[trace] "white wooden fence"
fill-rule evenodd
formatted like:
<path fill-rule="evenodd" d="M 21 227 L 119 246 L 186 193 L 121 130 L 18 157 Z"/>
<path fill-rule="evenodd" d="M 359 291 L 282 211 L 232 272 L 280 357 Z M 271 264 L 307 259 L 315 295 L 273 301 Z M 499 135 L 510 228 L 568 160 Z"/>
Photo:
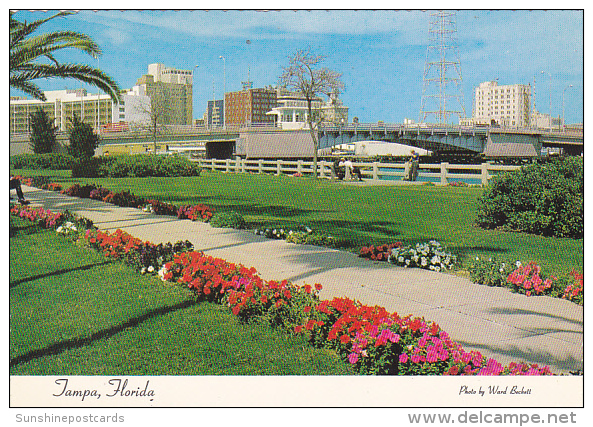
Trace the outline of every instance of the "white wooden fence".
<path fill-rule="evenodd" d="M 420 164 L 418 177 L 418 181 L 431 182 L 438 185 L 446 185 L 452 182 L 462 182 L 478 184 L 487 184 L 488 180 L 500 173 L 520 168 L 519 166 L 501 165 L 486 163 L 475 165 L 442 163 L 438 164 Z M 289 175 L 298 174 L 309 175 L 313 173 L 313 161 L 296 160 L 292 161 L 282 160 L 247 159 L 236 158 L 220 160 L 216 159 L 194 159 L 203 169 L 231 173 L 256 173 L 260 174 Z M 355 166 L 361 169 L 362 178 L 378 181 L 385 180 L 402 180 L 405 174 L 405 164 L 400 164 L 373 162 L 356 162 Z M 331 162 L 327 161 L 318 161 L 318 177 L 332 179 Z"/>

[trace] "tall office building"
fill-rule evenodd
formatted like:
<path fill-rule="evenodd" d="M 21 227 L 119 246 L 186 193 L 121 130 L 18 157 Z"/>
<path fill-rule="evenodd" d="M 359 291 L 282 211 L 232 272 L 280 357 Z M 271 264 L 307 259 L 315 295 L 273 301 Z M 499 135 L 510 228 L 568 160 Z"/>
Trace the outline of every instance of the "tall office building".
<path fill-rule="evenodd" d="M 226 93 L 224 106 L 227 125 L 274 124 L 274 118 L 266 113 L 276 107 L 276 90 L 269 88 L 260 88 L 254 89 L 246 87 L 244 90 Z"/>
<path fill-rule="evenodd" d="M 511 85 L 498 85 L 498 81 L 482 82 L 475 90 L 474 96 L 473 115 L 474 123 L 479 124 L 490 124 L 494 123 L 503 127 L 522 128 L 526 128 L 530 126 L 530 109 L 531 89 L 530 85 L 517 84 Z"/>
<path fill-rule="evenodd" d="M 192 74 L 192 70 L 181 70 L 167 67 L 159 63 L 148 65 L 148 73 L 140 78 L 137 83 L 151 99 L 151 111 L 160 110 L 160 124 L 177 125 L 191 125 L 193 117 L 192 96 L 193 89 Z"/>

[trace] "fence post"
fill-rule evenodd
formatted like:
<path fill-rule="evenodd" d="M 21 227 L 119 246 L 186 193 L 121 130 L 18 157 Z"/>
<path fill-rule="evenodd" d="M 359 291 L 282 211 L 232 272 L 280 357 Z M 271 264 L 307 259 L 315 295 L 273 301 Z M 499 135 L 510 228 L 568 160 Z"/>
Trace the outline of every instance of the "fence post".
<path fill-rule="evenodd" d="M 447 177 L 447 170 L 449 163 L 445 162 L 441 162 L 440 167 L 440 184 L 443 185 L 447 185 L 448 182 Z"/>
<path fill-rule="evenodd" d="M 225 171 L 227 174 L 230 170 L 230 159 L 226 159 L 226 166 Z"/>
<path fill-rule="evenodd" d="M 245 170 L 247 159 L 242 159 L 241 164 L 241 172 L 244 173 L 245 173 L 246 169 Z"/>
<path fill-rule="evenodd" d="M 234 164 L 235 173 L 239 173 L 240 171 L 240 166 L 241 160 L 240 156 L 236 156 L 235 159 L 235 166 Z"/>
<path fill-rule="evenodd" d="M 378 172 L 378 164 L 377 162 L 373 162 L 372 177 L 373 180 L 377 180 L 379 179 Z"/>
<path fill-rule="evenodd" d="M 482 185 L 487 185 L 488 183 L 489 178 L 488 167 L 488 163 L 482 163 L 481 166 L 481 177 Z"/>
<path fill-rule="evenodd" d="M 320 168 L 320 172 L 319 174 L 320 178 L 325 178 L 325 171 L 324 173 L 325 165 L 325 161 L 323 160 L 319 162 Z"/>
<path fill-rule="evenodd" d="M 277 171 L 276 175 L 280 176 L 282 172 L 282 161 L 283 160 L 279 159 L 277 161 Z"/>
<path fill-rule="evenodd" d="M 301 173 L 302 175 L 302 168 L 303 164 L 302 164 L 303 162 L 300 158 L 297 163 L 297 173 Z"/>
<path fill-rule="evenodd" d="M 259 159 L 258 164 L 258 173 L 261 174 L 263 173 L 263 159 Z"/>
<path fill-rule="evenodd" d="M 213 157 L 211 160 L 211 170 L 214 171 L 215 171 L 215 160 Z"/>

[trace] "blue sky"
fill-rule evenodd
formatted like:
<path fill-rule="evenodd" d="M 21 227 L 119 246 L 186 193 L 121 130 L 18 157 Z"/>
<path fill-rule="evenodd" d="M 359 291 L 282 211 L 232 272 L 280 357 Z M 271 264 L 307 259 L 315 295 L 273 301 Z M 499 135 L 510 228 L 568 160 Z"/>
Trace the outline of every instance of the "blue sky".
<path fill-rule="evenodd" d="M 108 10 L 104 11 L 82 11 L 75 15 L 54 20 L 43 26 L 44 30 L 70 29 L 88 34 L 103 48 L 103 54 L 98 61 L 73 51 L 60 53 L 57 58 L 64 62 L 84 62 L 97 65 L 113 77 L 123 89 L 132 87 L 140 76 L 147 73 L 147 64 L 157 62 L 180 69 L 192 69 L 197 65 L 194 82 L 194 117 L 201 117 L 213 95 L 220 100 L 223 92 L 223 55 L 226 59 L 226 91 L 239 90 L 249 71 L 255 88 L 277 84 L 283 66 L 288 65 L 288 57 L 298 49 L 309 49 L 326 57 L 325 66 L 342 73 L 345 90 L 341 97 L 350 110 L 350 119 L 355 116 L 362 122 L 401 122 L 406 118 L 418 120 L 421 103 L 424 70 L 429 34 L 430 11 L 356 11 L 352 10 L 306 11 L 170 11 Z M 583 11 L 518 11 L 458 10 L 456 18 L 466 112 L 471 116 L 472 88 L 482 82 L 498 78 L 499 84 L 535 84 L 536 109 L 549 114 L 550 98 L 554 117 L 562 114 L 563 90 L 566 123 L 583 122 Z M 39 80 L 39 86 L 45 90 L 82 87 L 74 80 Z M 17 19 L 33 20 L 42 17 L 44 12 L 17 12 Z"/>

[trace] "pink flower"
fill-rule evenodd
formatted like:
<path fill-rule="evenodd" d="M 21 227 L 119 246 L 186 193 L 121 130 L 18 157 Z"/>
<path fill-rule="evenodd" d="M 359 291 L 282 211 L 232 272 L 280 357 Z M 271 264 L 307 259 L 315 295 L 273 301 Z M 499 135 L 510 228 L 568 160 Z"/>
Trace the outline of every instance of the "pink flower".
<path fill-rule="evenodd" d="M 348 359 L 351 364 L 355 364 L 358 360 L 359 358 L 358 354 L 354 353 L 350 353 L 348 357 Z"/>
<path fill-rule="evenodd" d="M 405 353 L 401 353 L 403 354 L 400 354 L 399 358 L 399 362 L 402 363 L 406 363 L 408 360 L 408 355 Z"/>

